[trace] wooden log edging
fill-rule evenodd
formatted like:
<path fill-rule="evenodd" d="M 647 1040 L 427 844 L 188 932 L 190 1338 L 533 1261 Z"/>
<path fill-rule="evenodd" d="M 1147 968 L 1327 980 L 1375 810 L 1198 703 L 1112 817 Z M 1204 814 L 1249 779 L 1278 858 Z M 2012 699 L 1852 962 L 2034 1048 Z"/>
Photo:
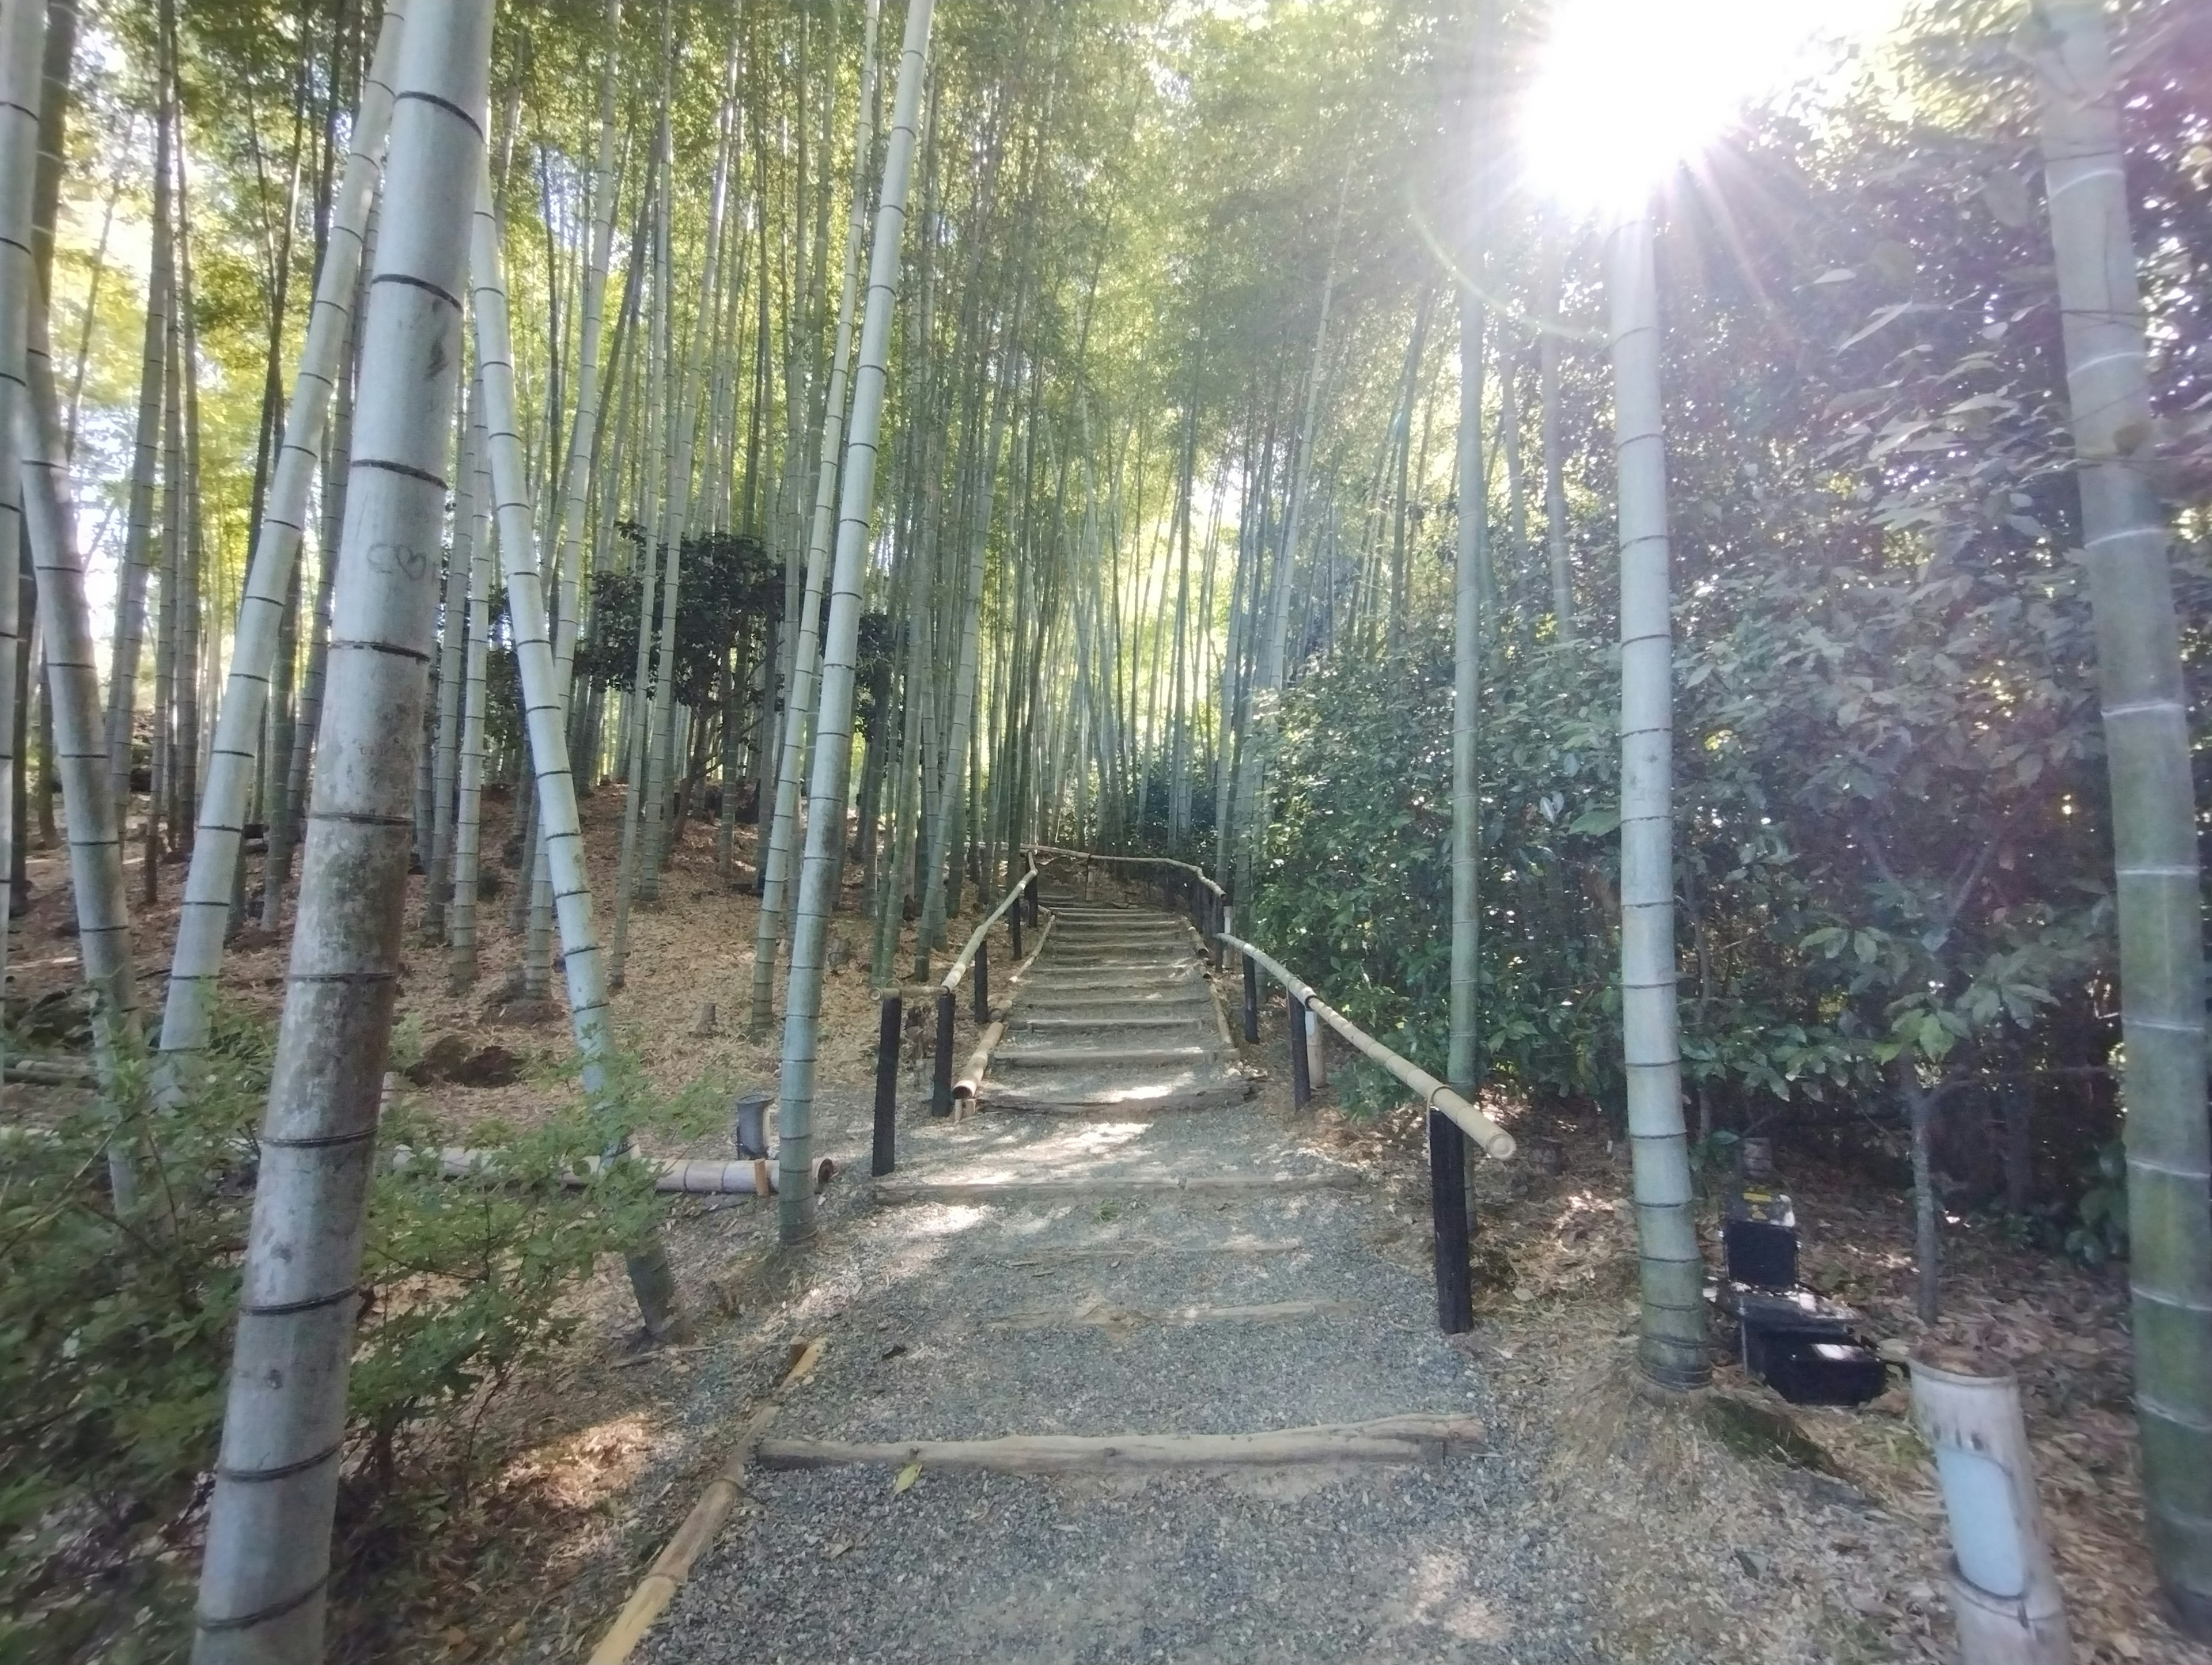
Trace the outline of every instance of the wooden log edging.
<path fill-rule="evenodd" d="M 878 1182 L 872 1187 L 872 1200 L 881 1206 L 915 1203 L 985 1203 L 1142 1196 L 1177 1193 L 1231 1194 L 1357 1189 L 1369 1182 L 1367 1174 L 1354 1169 L 1335 1169 L 1309 1175 L 1226 1175 L 1182 1176 L 1170 1174 L 1054 1180 L 964 1180 Z"/>
<path fill-rule="evenodd" d="M 1133 1434 L 1104 1437 L 1017 1436 L 989 1440 L 857 1443 L 807 1439 L 761 1441 L 757 1459 L 764 1469 L 799 1469 L 854 1464 L 874 1464 L 1037 1474 L 1364 1462 L 1407 1463 L 1438 1461 L 1482 1444 L 1486 1430 L 1477 1419 L 1444 1415 L 1405 1415 L 1357 1423 L 1227 1435 Z"/>
<path fill-rule="evenodd" d="M 586 1665 L 623 1665 L 685 1580 L 700 1554 L 711 1545 L 741 1494 L 746 1468 L 787 1395 L 812 1375 L 826 1344 L 822 1337 L 806 1342 L 770 1396 L 752 1411 L 740 1428 L 738 1443 L 590 1655 Z"/>
<path fill-rule="evenodd" d="M 1271 975 L 1303 1009 L 1327 1024 L 1358 1050 L 1420 1097 L 1426 1108 L 1447 1116 L 1480 1149 L 1495 1159 L 1510 1158 L 1516 1148 L 1512 1135 L 1441 1080 L 1378 1042 L 1326 1003 L 1316 991 L 1260 949 L 1224 932 L 1220 940 Z"/>

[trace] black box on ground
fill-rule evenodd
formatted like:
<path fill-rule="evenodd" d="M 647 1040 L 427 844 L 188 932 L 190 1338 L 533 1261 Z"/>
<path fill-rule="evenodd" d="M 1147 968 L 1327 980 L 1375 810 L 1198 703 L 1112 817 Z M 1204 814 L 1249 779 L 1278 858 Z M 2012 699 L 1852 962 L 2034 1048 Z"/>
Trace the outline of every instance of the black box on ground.
<path fill-rule="evenodd" d="M 1791 1199 L 1785 1194 L 1747 1188 L 1734 1192 L 1728 1200 L 1722 1234 L 1728 1279 L 1758 1288 L 1788 1289 L 1797 1284 L 1799 1236 Z"/>
<path fill-rule="evenodd" d="M 1785 1337 L 1768 1341 L 1762 1378 L 1789 1402 L 1803 1405 L 1856 1406 L 1879 1396 L 1887 1384 L 1887 1366 L 1873 1350 L 1854 1340 L 1825 1341 L 1802 1337 Z"/>

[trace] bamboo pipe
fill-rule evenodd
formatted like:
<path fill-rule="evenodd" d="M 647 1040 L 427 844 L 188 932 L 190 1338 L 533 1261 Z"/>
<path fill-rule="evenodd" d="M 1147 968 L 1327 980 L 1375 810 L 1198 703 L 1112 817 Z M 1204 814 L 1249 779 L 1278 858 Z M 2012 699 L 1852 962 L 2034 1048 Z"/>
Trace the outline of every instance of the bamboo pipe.
<path fill-rule="evenodd" d="M 1516 1143 L 1509 1133 L 1442 1081 L 1374 1039 L 1322 1000 L 1314 990 L 1260 949 L 1224 932 L 1221 941 L 1264 969 L 1313 1015 L 1320 1018 L 1366 1057 L 1381 1066 L 1421 1097 L 1425 1106 L 1449 1117 L 1488 1156 L 1502 1161 L 1513 1156 Z"/>
<path fill-rule="evenodd" d="M 963 948 L 936 987 L 945 993 L 956 993 L 960 978 L 969 970 L 989 930 L 1031 885 L 1038 882 L 1040 875 L 1032 854 L 1029 870 L 970 933 Z"/>
<path fill-rule="evenodd" d="M 1217 897 L 1225 897 L 1226 893 L 1222 887 L 1196 866 L 1170 858 L 1135 855 L 1115 855 L 1044 845 L 1028 846 L 1028 853 L 1033 866 L 1039 857 L 1063 857 L 1090 862 L 1151 865 L 1169 866 L 1188 873 Z"/>
<path fill-rule="evenodd" d="M 680 1158 L 642 1158 L 654 1171 L 654 1190 L 663 1193 L 689 1194 L 775 1194 L 773 1171 L 766 1160 L 727 1161 Z M 434 1152 L 441 1177 L 500 1182 L 506 1178 L 495 1166 L 497 1152 L 463 1147 L 442 1147 Z M 593 1157 L 577 1168 L 564 1168 L 556 1177 L 564 1186 L 580 1187 L 605 1170 L 605 1159 Z M 391 1164 L 395 1170 L 404 1170 L 429 1152 L 403 1146 L 393 1149 Z M 827 1182 L 834 1173 L 834 1164 L 826 1158 L 820 1163 L 817 1184 Z"/>

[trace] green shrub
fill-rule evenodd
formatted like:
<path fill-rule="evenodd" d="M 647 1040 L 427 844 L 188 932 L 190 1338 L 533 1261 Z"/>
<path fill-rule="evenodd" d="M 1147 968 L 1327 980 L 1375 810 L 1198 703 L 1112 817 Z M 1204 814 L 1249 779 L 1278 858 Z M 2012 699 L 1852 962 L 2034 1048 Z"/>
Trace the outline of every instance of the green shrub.
<path fill-rule="evenodd" d="M 255 1129 L 268 1084 L 268 1030 L 232 1017 L 219 1026 L 213 1069 L 183 1104 L 131 1131 L 141 1200 L 127 1217 L 114 1209 L 105 1179 L 112 1118 L 92 1103 L 41 1128 L 9 1127 L 0 1150 L 0 1660 L 87 1658 L 112 1644 L 111 1660 L 181 1658 L 187 1645 L 198 1528 L 218 1443 L 239 1267 L 252 1208 Z M 592 1174 L 591 1159 L 618 1131 L 575 1109 L 526 1132 L 477 1124 L 465 1142 L 489 1153 L 485 1179 L 461 1183 L 437 1176 L 434 1151 L 459 1140 L 404 1099 L 385 1116 L 384 1142 L 427 1154 L 380 1168 L 372 1192 L 362 1273 L 360 1328 L 349 1395 L 349 1454 L 337 1525 L 337 1567 L 341 1592 L 388 1576 L 421 1539 L 408 1528 L 447 1509 L 484 1465 L 476 1432 L 489 1401 L 569 1334 L 575 1320 L 564 1295 L 590 1276 L 599 1257 L 632 1246 L 663 1212 L 644 1164 L 623 1159 Z M 625 1116 L 663 1113 L 630 1071 L 617 1070 Z"/>

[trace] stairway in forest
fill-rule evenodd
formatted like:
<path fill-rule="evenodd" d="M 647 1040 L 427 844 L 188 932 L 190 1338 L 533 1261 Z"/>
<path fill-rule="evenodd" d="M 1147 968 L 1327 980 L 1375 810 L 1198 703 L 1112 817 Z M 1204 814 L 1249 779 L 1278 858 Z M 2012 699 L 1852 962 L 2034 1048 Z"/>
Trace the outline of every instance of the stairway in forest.
<path fill-rule="evenodd" d="M 975 1116 L 933 1116 L 915 1099 L 902 1106 L 896 1171 L 824 1196 L 823 1231 L 741 1384 L 718 1376 L 711 1414 L 740 1449 L 723 1452 L 746 1507 L 699 1562 L 638 1656 L 638 1665 L 733 1665 L 761 1660 L 1036 1662 L 1580 1661 L 1567 1608 L 1547 1597 L 1541 1619 L 1507 1623 L 1559 1577 L 1533 1552 L 1498 1557 L 1498 1543 L 1529 1543 L 1535 1454 L 1487 1437 L 1495 1412 L 1476 1356 L 1437 1332 L 1427 1261 L 1404 1224 L 1402 1176 L 1351 1153 L 1230 1040 L 1195 933 L 1173 913 L 1048 894 L 1049 935 L 1016 982 Z M 760 1408 L 793 1352 L 819 1338 L 818 1365 L 766 1414 Z"/>
<path fill-rule="evenodd" d="M 1152 910 L 1046 896 L 1043 902 L 1054 918 L 1044 944 L 1017 984 L 1005 1037 L 993 1052 L 981 1098 L 988 1108 L 1065 1113 L 1158 1113 L 1218 1108 L 1249 1097 L 1251 1090 L 1206 976 L 1206 962 L 1194 933 L 1180 917 Z"/>

